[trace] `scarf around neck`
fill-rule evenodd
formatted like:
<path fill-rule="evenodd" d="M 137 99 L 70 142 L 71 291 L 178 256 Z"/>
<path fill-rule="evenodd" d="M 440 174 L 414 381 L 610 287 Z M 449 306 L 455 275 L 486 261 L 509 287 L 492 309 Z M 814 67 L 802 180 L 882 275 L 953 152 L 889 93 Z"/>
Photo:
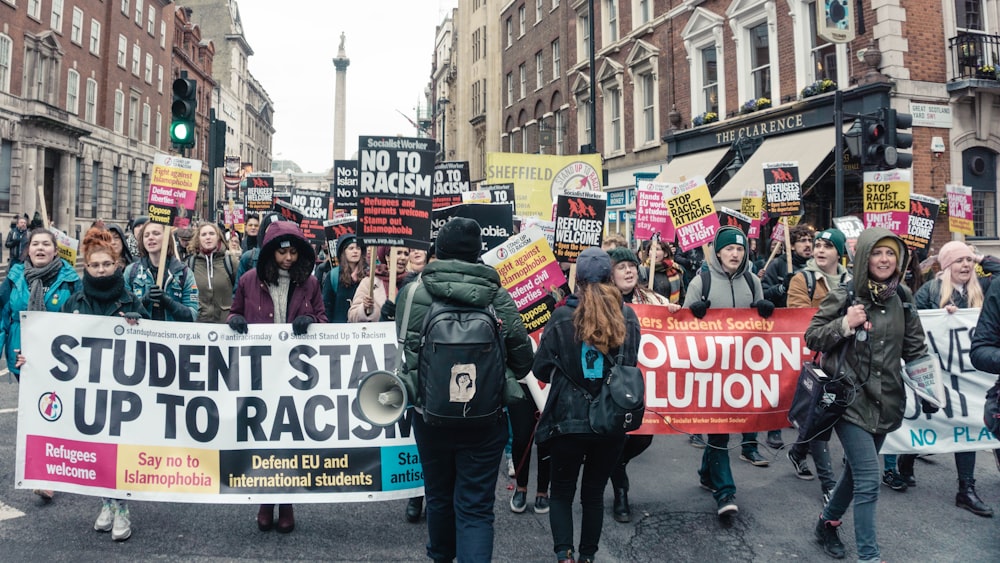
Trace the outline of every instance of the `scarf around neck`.
<path fill-rule="evenodd" d="M 868 287 L 873 300 L 877 303 L 882 304 L 886 303 L 896 292 L 900 277 L 897 273 L 886 282 L 878 282 L 869 278 L 868 281 Z"/>
<path fill-rule="evenodd" d="M 83 289 L 85 295 L 100 305 L 105 306 L 118 300 L 125 291 L 123 271 L 119 268 L 114 271 L 110 276 L 98 277 L 92 276 L 88 271 L 84 270 Z"/>
<path fill-rule="evenodd" d="M 58 274 L 62 267 L 63 260 L 56 256 L 49 264 L 36 268 L 26 261 L 24 265 L 24 271 L 25 279 L 29 285 L 29 294 L 28 311 L 42 311 L 46 310 L 44 302 L 46 292 L 53 284 Z"/>
<path fill-rule="evenodd" d="M 274 308 L 274 323 L 279 324 L 287 323 L 287 310 L 290 282 L 290 275 L 288 270 L 278 268 L 277 284 L 268 284 L 268 290 L 271 296 Z"/>

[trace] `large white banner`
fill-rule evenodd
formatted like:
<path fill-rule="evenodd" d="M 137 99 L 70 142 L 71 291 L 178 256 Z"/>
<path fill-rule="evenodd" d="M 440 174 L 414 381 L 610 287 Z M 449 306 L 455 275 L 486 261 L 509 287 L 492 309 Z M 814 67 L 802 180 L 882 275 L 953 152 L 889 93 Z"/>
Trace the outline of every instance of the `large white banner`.
<path fill-rule="evenodd" d="M 250 325 L 249 334 L 239 335 L 224 325 L 141 320 L 135 327 L 118 318 L 40 312 L 22 313 L 22 350 L 27 360 L 20 379 L 17 446 L 16 487 L 51 489 L 82 494 L 146 500 L 210 503 L 343 502 L 408 498 L 422 494 L 423 478 L 416 447 L 406 420 L 385 428 L 371 426 L 360 418 L 355 398 L 358 381 L 369 371 L 384 369 L 395 359 L 396 337 L 394 323 L 313 324 L 306 335 L 294 336 L 289 325 Z"/>
<path fill-rule="evenodd" d="M 939 356 L 947 403 L 936 413 L 930 415 L 919 413 L 919 401 L 908 387 L 905 418 L 901 428 L 887 436 L 881 453 L 909 453 L 928 454 L 1000 448 L 1000 442 L 990 434 L 983 424 L 985 394 L 998 377 L 972 368 L 970 359 L 971 339 L 979 314 L 979 309 L 962 309 L 952 315 L 942 309 L 920 311 L 921 321 L 927 337 L 927 343 L 931 353 Z"/>

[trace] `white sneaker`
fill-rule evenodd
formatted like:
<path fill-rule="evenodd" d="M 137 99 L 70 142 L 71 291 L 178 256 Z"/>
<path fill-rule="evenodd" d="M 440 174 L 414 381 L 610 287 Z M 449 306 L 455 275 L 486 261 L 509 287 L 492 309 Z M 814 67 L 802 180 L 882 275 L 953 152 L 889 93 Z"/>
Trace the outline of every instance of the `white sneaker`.
<path fill-rule="evenodd" d="M 512 458 L 507 458 L 507 468 L 508 476 L 512 478 L 516 476 L 516 469 Z"/>
<path fill-rule="evenodd" d="M 99 532 L 108 532 L 112 530 L 114 520 L 114 516 L 116 512 L 116 505 L 115 501 L 109 499 L 105 499 L 94 525 L 94 529 Z"/>
<path fill-rule="evenodd" d="M 114 521 L 112 531 L 112 539 L 115 541 L 126 541 L 130 536 L 132 531 L 131 527 L 129 510 L 126 502 L 119 502 L 114 517 Z"/>

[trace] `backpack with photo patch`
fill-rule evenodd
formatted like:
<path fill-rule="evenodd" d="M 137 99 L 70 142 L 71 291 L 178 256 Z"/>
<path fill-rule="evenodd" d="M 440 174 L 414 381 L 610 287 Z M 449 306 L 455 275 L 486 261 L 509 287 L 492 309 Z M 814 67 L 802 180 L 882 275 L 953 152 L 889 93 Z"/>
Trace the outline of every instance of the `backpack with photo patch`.
<path fill-rule="evenodd" d="M 501 329 L 502 325 L 493 306 L 481 307 L 463 305 L 434 299 L 425 316 L 418 359 L 418 384 L 417 391 L 420 395 L 424 421 L 430 425 L 446 427 L 465 427 L 497 423 L 504 405 L 503 398 L 506 376 L 506 351 Z"/>

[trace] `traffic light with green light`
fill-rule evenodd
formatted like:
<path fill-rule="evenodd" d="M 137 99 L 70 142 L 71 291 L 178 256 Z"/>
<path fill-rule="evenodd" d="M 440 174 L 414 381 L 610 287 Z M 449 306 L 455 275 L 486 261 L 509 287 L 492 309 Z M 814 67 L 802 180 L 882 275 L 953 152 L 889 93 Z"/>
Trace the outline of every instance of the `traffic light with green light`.
<path fill-rule="evenodd" d="M 183 76 L 174 80 L 172 85 L 173 99 L 171 107 L 172 120 L 170 128 L 170 136 L 173 143 L 177 146 L 183 148 L 189 148 L 195 146 L 195 123 L 197 103 L 197 81 Z"/>

